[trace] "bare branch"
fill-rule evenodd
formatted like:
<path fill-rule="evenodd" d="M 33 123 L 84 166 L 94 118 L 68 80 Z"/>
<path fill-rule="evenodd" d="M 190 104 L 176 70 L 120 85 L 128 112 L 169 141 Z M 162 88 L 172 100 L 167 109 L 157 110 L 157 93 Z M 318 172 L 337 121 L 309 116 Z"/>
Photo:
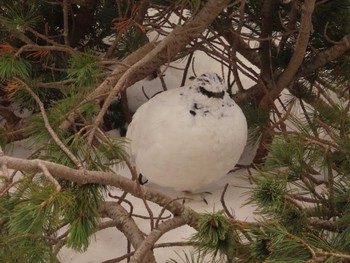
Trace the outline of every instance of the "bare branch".
<path fill-rule="evenodd" d="M 337 42 L 337 44 L 326 50 L 318 53 L 308 62 L 304 65 L 303 70 L 300 72 L 299 77 L 304 77 L 309 75 L 319 68 L 323 66 L 329 62 L 339 57 L 344 54 L 344 53 L 350 49 L 350 35 L 347 35 L 343 37 L 341 41 Z"/>
<path fill-rule="evenodd" d="M 312 28 L 312 23 L 311 18 L 314 8 L 315 4 L 315 0 L 305 0 L 302 9 L 302 15 L 300 28 L 294 52 L 285 71 L 280 75 L 276 83 L 276 86 L 272 89 L 268 96 L 266 95 L 261 101 L 260 106 L 267 108 L 270 102 L 269 96 L 272 98 L 276 98 L 282 91 L 285 88 L 291 83 L 304 59 L 305 52 L 309 42 L 310 35 Z"/>
<path fill-rule="evenodd" d="M 68 20 L 70 4 L 70 0 L 63 0 L 63 15 L 64 29 L 63 33 L 64 41 L 67 46 L 69 46 L 69 27 Z"/>
<path fill-rule="evenodd" d="M 159 225 L 158 226 L 158 227 L 153 229 L 150 233 L 145 239 L 144 241 L 138 248 L 131 259 L 130 263 L 141 263 L 144 256 L 148 251 L 152 249 L 157 240 L 165 233 L 171 230 L 179 227 L 187 223 L 186 222 L 182 217 L 175 217 L 173 218 L 168 220 Z"/>
<path fill-rule="evenodd" d="M 103 206 L 102 210 L 107 216 L 116 221 L 116 227 L 126 236 L 127 240 L 131 242 L 132 246 L 136 249 L 142 245 L 145 239 L 143 234 L 138 227 L 135 222 L 130 216 L 130 215 L 121 205 L 116 202 L 105 202 Z M 153 254 L 150 250 L 149 253 L 145 254 L 144 262 L 156 262 Z"/>
<path fill-rule="evenodd" d="M 79 169 L 83 169 L 83 165 L 63 143 L 58 137 L 54 130 L 52 128 L 49 122 L 48 118 L 46 114 L 46 111 L 43 104 L 40 99 L 30 88 L 26 83 L 19 79 L 17 79 L 23 86 L 31 95 L 37 103 L 39 107 L 42 114 L 46 129 L 47 129 L 52 138 L 62 151 L 66 153 L 67 155 Z"/>
<path fill-rule="evenodd" d="M 134 181 L 131 180 L 121 175 L 110 172 L 84 170 L 84 171 L 67 167 L 63 165 L 41 160 L 29 160 L 6 156 L 0 156 L 0 166 L 6 163 L 9 170 L 10 169 L 14 169 L 31 173 L 37 173 L 42 171 L 39 165 L 41 163 L 46 166 L 50 173 L 54 176 L 82 185 L 90 183 L 93 183 L 113 186 L 124 190 L 136 197 L 141 198 L 141 195 Z M 167 210 L 176 215 L 180 215 L 186 220 L 187 224 L 195 228 L 196 228 L 196 222 L 198 218 L 198 214 L 190 208 L 183 205 L 179 202 L 175 201 L 170 197 L 162 193 L 150 189 L 145 186 L 141 186 L 142 188 L 145 199 L 153 202 L 162 207 L 167 206 Z"/>

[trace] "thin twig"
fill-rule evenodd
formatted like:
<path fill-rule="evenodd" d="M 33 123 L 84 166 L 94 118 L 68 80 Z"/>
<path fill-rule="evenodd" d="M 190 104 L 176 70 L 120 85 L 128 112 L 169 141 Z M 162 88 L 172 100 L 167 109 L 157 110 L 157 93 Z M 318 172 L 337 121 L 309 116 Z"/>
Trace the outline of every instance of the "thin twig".
<path fill-rule="evenodd" d="M 229 185 L 228 183 L 227 183 L 224 188 L 222 192 L 220 200 L 225 212 L 226 213 L 228 217 L 233 218 L 234 218 L 234 217 L 229 210 L 226 205 L 224 197 L 226 192 Z"/>
<path fill-rule="evenodd" d="M 166 221 L 165 221 L 156 228 L 153 229 L 138 248 L 137 248 L 133 257 L 131 260 L 132 263 L 137 263 L 141 262 L 144 255 L 153 247 L 156 242 L 164 233 L 168 232 L 173 229 L 177 228 L 185 224 L 186 224 L 186 220 L 184 218 L 180 217 L 175 217 Z"/>
<path fill-rule="evenodd" d="M 150 219 L 150 229 L 152 230 L 154 227 L 154 216 L 152 211 L 148 204 L 143 192 L 142 188 L 138 180 L 137 181 L 137 176 L 136 167 L 134 166 L 130 166 L 129 168 L 133 178 L 135 178 L 135 182 L 138 190 L 140 194 L 142 200 L 148 213 L 149 213 Z"/>
<path fill-rule="evenodd" d="M 25 51 L 32 51 L 41 50 L 56 51 L 60 51 L 68 53 L 73 53 L 74 51 L 75 50 L 71 48 L 66 46 L 61 45 L 49 46 L 43 46 L 35 44 L 25 44 L 27 45 L 23 45 L 15 54 L 15 56 L 18 56 Z M 45 67 L 49 68 L 48 66 Z"/>
<path fill-rule="evenodd" d="M 63 14 L 64 30 L 63 35 L 65 44 L 68 46 L 69 46 L 69 29 L 68 18 L 69 12 L 70 0 L 63 0 Z"/>
<path fill-rule="evenodd" d="M 60 148 L 69 157 L 79 170 L 83 170 L 83 165 L 63 143 L 52 128 L 46 114 L 46 111 L 43 104 L 40 99 L 30 88 L 26 83 L 21 80 L 17 78 L 17 79 L 23 86 L 31 95 L 37 103 L 39 107 L 47 130 L 55 142 Z"/>
<path fill-rule="evenodd" d="M 45 165 L 40 162 L 39 161 L 38 166 L 41 168 L 44 175 L 55 187 L 56 189 L 56 193 L 61 191 L 61 186 L 58 182 L 51 174 Z"/>
<path fill-rule="evenodd" d="M 181 87 L 183 87 L 185 85 L 187 77 L 189 67 L 190 67 L 194 53 L 195 52 L 192 52 L 190 53 L 185 66 L 183 73 L 182 80 L 180 86 Z"/>
<path fill-rule="evenodd" d="M 160 212 L 155 223 L 155 227 L 157 228 L 161 219 L 163 219 L 162 216 L 166 210 L 167 206 L 173 202 L 177 201 L 178 200 L 183 200 L 183 197 L 177 197 L 173 199 L 168 202 L 169 203 L 165 205 Z"/>

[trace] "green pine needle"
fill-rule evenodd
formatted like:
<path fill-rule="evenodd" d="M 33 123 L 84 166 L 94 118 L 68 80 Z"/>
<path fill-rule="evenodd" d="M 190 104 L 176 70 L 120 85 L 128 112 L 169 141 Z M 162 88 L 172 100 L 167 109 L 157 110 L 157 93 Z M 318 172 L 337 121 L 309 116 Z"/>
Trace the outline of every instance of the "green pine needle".
<path fill-rule="evenodd" d="M 99 222 L 99 208 L 103 200 L 102 188 L 96 185 L 85 185 L 78 188 L 75 193 L 75 201 L 73 205 L 66 210 L 68 220 L 71 222 L 69 230 L 69 234 L 67 240 L 67 246 L 77 251 L 83 252 L 87 249 L 93 234 L 94 233 Z"/>
<path fill-rule="evenodd" d="M 268 176 L 262 178 L 257 181 L 257 186 L 253 189 L 252 194 L 248 202 L 249 203 L 257 203 L 258 207 L 262 209 L 262 211 L 269 212 L 272 210 L 283 208 L 285 205 L 285 200 L 284 195 L 286 192 L 286 183 L 285 181 Z"/>
<path fill-rule="evenodd" d="M 25 5 L 21 3 L 22 4 L 16 4 L 16 2 L 12 2 L 11 4 L 7 3 L 4 7 L 4 16 L 0 17 L 0 24 L 7 28 L 9 30 L 17 30 L 23 33 L 27 27 L 34 27 L 41 21 L 41 17 L 38 14 L 38 5 L 34 4 Z"/>
<path fill-rule="evenodd" d="M 206 253 L 213 253 L 214 259 L 218 254 L 220 258 L 225 255 L 230 263 L 233 259 L 234 242 L 233 237 L 235 235 L 230 223 L 227 220 L 224 214 L 224 210 L 216 213 L 205 213 L 201 214 L 198 223 L 198 232 L 191 237 L 191 241 L 200 244 L 195 247 L 200 251 Z"/>
<path fill-rule="evenodd" d="M 216 259 L 214 255 L 206 252 L 198 251 L 191 251 L 187 252 L 183 251 L 183 255 L 179 255 L 181 254 L 176 252 L 177 256 L 178 254 L 179 259 L 169 259 L 165 262 L 168 263 L 220 263 L 222 262 L 223 263 L 227 261 Z"/>
<path fill-rule="evenodd" d="M 15 56 L 14 54 L 10 53 L 8 53 L 0 52 L 0 80 L 1 82 L 6 81 L 13 81 L 14 78 L 17 77 L 21 79 L 28 79 L 30 75 L 31 67 L 31 66 L 28 61 L 19 56 Z"/>
<path fill-rule="evenodd" d="M 99 65 L 100 59 L 97 53 L 91 50 L 88 50 L 84 52 L 79 52 L 77 51 L 73 53 L 69 61 L 68 76 L 69 79 L 75 79 L 75 84 L 79 87 L 87 89 L 91 87 L 100 80 L 102 71 Z"/>

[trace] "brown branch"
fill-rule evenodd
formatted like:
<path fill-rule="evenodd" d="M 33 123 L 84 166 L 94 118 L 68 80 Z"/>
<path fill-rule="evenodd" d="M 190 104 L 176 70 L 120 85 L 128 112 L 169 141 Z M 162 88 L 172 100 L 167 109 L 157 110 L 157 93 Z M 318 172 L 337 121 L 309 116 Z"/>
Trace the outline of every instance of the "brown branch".
<path fill-rule="evenodd" d="M 65 122 L 61 125 L 61 129 L 66 130 L 68 129 L 78 115 L 79 108 L 88 102 L 93 101 L 97 105 L 102 100 L 106 97 L 109 92 L 117 83 L 120 78 L 125 72 L 127 69 L 136 63 L 143 57 L 147 55 L 157 44 L 152 42 L 153 43 L 148 43 L 132 53 L 120 63 L 117 64 L 117 66 L 103 82 L 79 104 L 76 110 L 71 112 L 67 117 Z"/>
<path fill-rule="evenodd" d="M 291 6 L 291 10 L 289 14 L 289 20 L 286 28 L 287 32 L 286 33 L 288 34 L 283 34 L 283 35 L 279 44 L 279 52 L 282 52 L 286 44 L 288 39 L 291 35 L 291 33 L 292 33 L 296 23 L 298 15 L 298 5 L 297 1 L 292 1 Z"/>
<path fill-rule="evenodd" d="M 105 215 L 112 219 L 116 222 L 115 226 L 126 236 L 127 240 L 131 242 L 132 246 L 136 249 L 142 245 L 145 239 L 145 238 L 142 232 L 138 227 L 134 220 L 130 216 L 130 215 L 121 205 L 116 202 L 107 201 L 103 204 L 102 211 Z M 153 254 L 150 250 L 149 253 L 145 254 L 143 262 L 156 262 Z"/>
<path fill-rule="evenodd" d="M 350 259 L 350 255 L 346 254 L 332 252 L 320 251 L 316 251 L 316 254 L 322 256 L 331 257 L 335 257 L 340 258 L 345 260 L 347 261 L 341 261 L 344 262 L 348 262 Z"/>
<path fill-rule="evenodd" d="M 286 236 L 291 239 L 296 241 L 306 248 L 310 253 L 313 260 L 314 259 L 316 258 L 316 254 L 314 250 L 315 249 L 312 249 L 310 245 L 306 243 L 303 239 L 288 233 L 287 232 Z"/>
<path fill-rule="evenodd" d="M 271 87 L 270 82 L 272 78 L 271 53 L 271 39 L 270 39 L 272 32 L 273 18 L 275 15 L 277 4 L 277 0 L 264 0 L 262 8 L 262 18 L 261 39 L 267 38 L 267 40 L 260 42 L 261 54 L 260 58 L 261 70 L 261 75 L 262 79 L 266 82 L 270 89 Z"/>
<path fill-rule="evenodd" d="M 70 0 L 63 0 L 63 8 L 62 6 L 63 14 L 64 29 L 63 33 L 64 41 L 65 45 L 69 46 L 69 25 L 68 21 L 69 15 L 70 4 Z"/>
<path fill-rule="evenodd" d="M 30 88 L 26 83 L 19 79 L 17 79 L 21 84 L 31 95 L 37 103 L 40 109 L 45 125 L 45 127 L 51 136 L 54 141 L 60 148 L 72 161 L 76 166 L 77 168 L 82 169 L 83 169 L 83 165 L 64 144 L 58 137 L 54 130 L 52 128 L 46 114 L 46 111 L 43 104 L 40 99 Z"/>
<path fill-rule="evenodd" d="M 197 243 L 189 241 L 182 241 L 178 242 L 170 242 L 155 244 L 153 248 L 164 248 L 178 246 L 193 246 L 197 244 Z M 101 262 L 104 263 L 117 263 L 127 258 L 129 258 L 134 255 L 135 251 L 133 251 L 117 258 L 115 258 Z"/>
<path fill-rule="evenodd" d="M 223 191 L 222 192 L 220 200 L 225 212 L 227 215 L 229 217 L 233 219 L 234 219 L 234 217 L 229 210 L 226 205 L 226 203 L 224 197 L 226 192 L 229 185 L 228 182 L 225 186 Z"/>
<path fill-rule="evenodd" d="M 257 52 L 250 48 L 250 46 L 241 38 L 239 34 L 236 33 L 233 29 L 223 30 L 220 26 L 215 23 L 213 25 L 215 29 L 216 30 L 223 36 L 228 43 L 235 43 L 236 41 L 236 48 L 237 52 L 250 62 L 251 64 L 255 66 L 260 67 L 260 61 L 258 52 Z"/>
<path fill-rule="evenodd" d="M 325 65 L 331 61 L 337 59 L 347 51 L 350 49 L 350 35 L 347 35 L 342 38 L 343 39 L 330 48 L 324 51 L 318 53 L 308 62 L 303 66 L 303 70 L 298 74 L 298 77 L 303 77 L 307 76 L 311 74 L 316 70 Z"/>
<path fill-rule="evenodd" d="M 263 108 L 268 108 L 270 101 L 269 95 L 270 96 L 275 99 L 282 91 L 285 88 L 291 83 L 301 65 L 303 61 L 304 57 L 309 41 L 310 35 L 312 28 L 312 23 L 311 18 L 314 8 L 315 4 L 315 0 L 306 0 L 303 5 L 302 10 L 301 24 L 293 55 L 292 56 L 285 71 L 280 75 L 277 81 L 275 87 L 271 91 L 268 96 L 264 96 L 260 104 Z"/>
<path fill-rule="evenodd" d="M 29 51 L 44 50 L 55 51 L 59 51 L 69 53 L 73 53 L 74 51 L 75 50 L 71 48 L 66 46 L 61 45 L 49 46 L 42 46 L 34 44 L 28 44 L 23 46 L 14 54 L 17 56 L 18 56 L 25 51 Z"/>
<path fill-rule="evenodd" d="M 38 164 L 42 171 L 45 177 L 54 185 L 56 189 L 56 193 L 60 192 L 61 190 L 61 186 L 55 178 L 51 175 L 49 171 L 46 167 L 46 166 L 41 163 Z"/>
<path fill-rule="evenodd" d="M 135 197 L 141 198 L 140 192 L 139 192 L 135 182 L 123 176 L 111 172 L 93 171 L 86 170 L 84 171 L 71 168 L 51 162 L 42 160 L 29 160 L 6 156 L 0 156 L 0 166 L 6 164 L 8 168 L 30 173 L 35 173 L 42 172 L 39 163 L 45 165 L 52 175 L 81 185 L 92 183 L 93 184 L 110 185 L 119 188 L 128 192 Z M 196 222 L 198 219 L 198 213 L 176 201 L 170 202 L 172 198 L 162 193 L 150 189 L 142 185 L 144 197 L 149 200 L 163 207 L 167 205 L 167 210 L 175 215 L 182 216 L 190 226 L 196 228 Z"/>
<path fill-rule="evenodd" d="M 58 45 L 60 44 L 50 39 L 46 36 L 38 32 L 32 28 L 28 27 L 25 29 L 30 32 L 35 35 L 35 36 L 40 38 L 44 40 L 48 43 L 54 46 L 57 45 Z"/>
<path fill-rule="evenodd" d="M 136 179 L 138 176 L 137 172 L 136 171 L 136 167 L 134 166 L 128 165 L 130 171 L 132 175 L 132 179 L 133 178 L 137 180 L 134 180 L 134 181 L 136 184 L 138 190 L 140 194 L 141 198 L 148 213 L 150 218 L 150 229 L 152 230 L 154 227 L 154 218 L 153 213 L 147 202 L 147 201 L 143 192 L 143 190 L 139 181 L 139 180 Z"/>
<path fill-rule="evenodd" d="M 192 52 L 190 53 L 185 66 L 183 75 L 182 80 L 180 86 L 181 87 L 183 87 L 186 83 L 187 78 L 188 70 L 191 64 L 194 53 L 195 52 Z"/>
<path fill-rule="evenodd" d="M 131 259 L 130 263 L 141 263 L 143 258 L 146 254 L 147 252 L 151 250 L 156 242 L 164 233 L 168 232 L 173 229 L 177 228 L 187 223 L 186 222 L 182 217 L 175 217 L 173 218 L 168 220 L 159 225 L 158 227 L 153 229 L 150 233 L 145 239 L 144 241 L 138 248 Z"/>

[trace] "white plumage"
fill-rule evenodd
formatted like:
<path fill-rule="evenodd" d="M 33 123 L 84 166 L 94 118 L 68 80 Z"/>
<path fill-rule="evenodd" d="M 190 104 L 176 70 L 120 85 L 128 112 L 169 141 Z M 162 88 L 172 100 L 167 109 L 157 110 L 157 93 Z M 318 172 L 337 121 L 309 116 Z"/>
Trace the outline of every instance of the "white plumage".
<path fill-rule="evenodd" d="M 222 79 L 215 73 L 206 73 L 195 79 L 191 86 L 169 90 L 157 95 L 141 106 L 136 112 L 128 128 L 126 137 L 130 139 L 130 152 L 138 171 L 149 180 L 161 186 L 171 187 L 179 191 L 196 191 L 226 175 L 229 170 L 233 168 L 239 159 L 246 144 L 247 136 L 247 126 L 245 117 L 237 104 L 231 99 L 226 91 L 227 88 Z"/>

